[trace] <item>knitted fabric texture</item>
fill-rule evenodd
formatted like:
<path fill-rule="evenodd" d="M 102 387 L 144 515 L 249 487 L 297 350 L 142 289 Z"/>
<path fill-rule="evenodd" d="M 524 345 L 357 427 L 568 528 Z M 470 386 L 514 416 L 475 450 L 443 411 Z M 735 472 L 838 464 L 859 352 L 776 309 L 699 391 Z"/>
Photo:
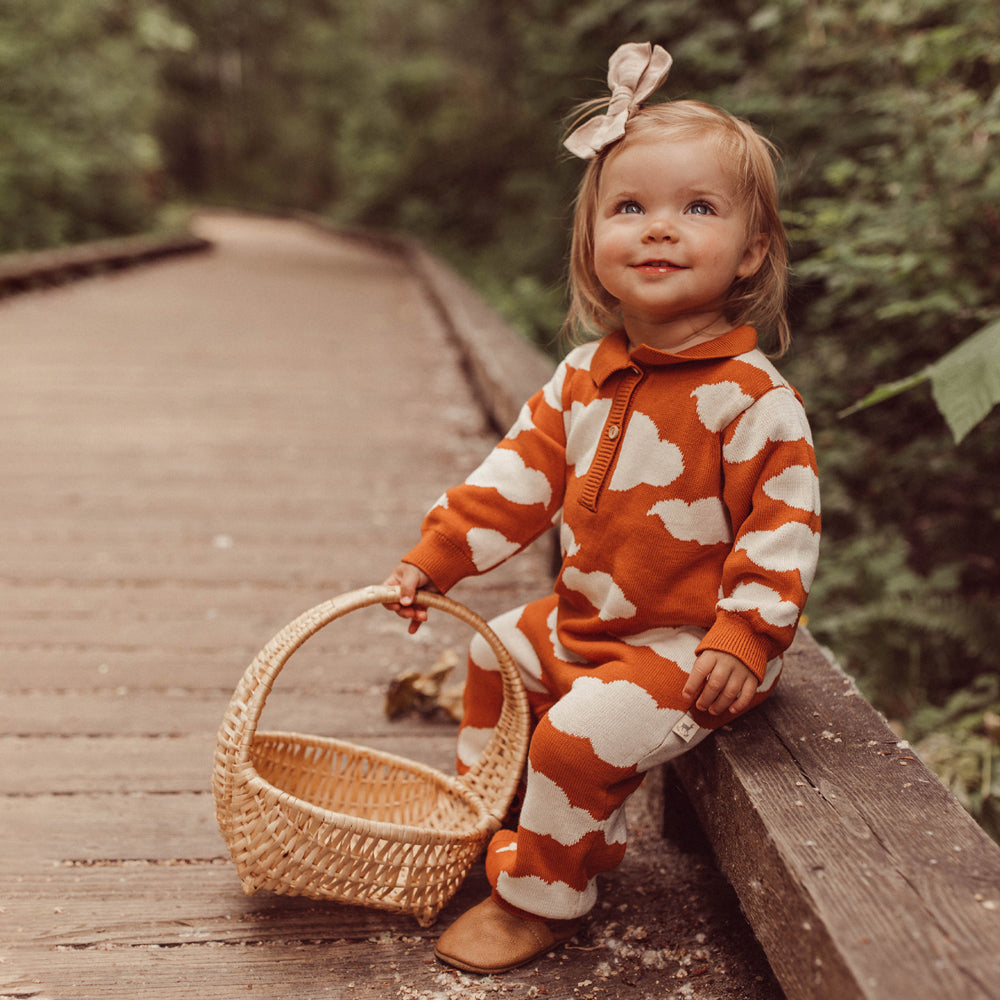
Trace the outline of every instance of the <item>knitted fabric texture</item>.
<path fill-rule="evenodd" d="M 403 559 L 420 567 L 443 592 L 463 578 L 493 569 L 557 523 L 561 525 L 562 566 L 554 586 L 558 599 L 554 630 L 529 637 L 538 654 L 576 665 L 655 656 L 660 631 L 692 626 L 705 631 L 698 650 L 715 649 L 736 655 L 762 680 L 768 665 L 791 643 L 815 571 L 819 545 L 819 491 L 811 434 L 800 397 L 757 348 L 755 330 L 745 326 L 676 355 L 641 346 L 631 351 L 622 331 L 573 350 L 558 367 L 549 383 L 526 403 L 512 429 L 465 482 L 444 493 L 423 521 L 421 542 Z M 688 708 L 681 693 L 687 674 L 675 668 L 670 707 Z M 700 724 L 719 725 L 722 720 L 706 716 Z"/>

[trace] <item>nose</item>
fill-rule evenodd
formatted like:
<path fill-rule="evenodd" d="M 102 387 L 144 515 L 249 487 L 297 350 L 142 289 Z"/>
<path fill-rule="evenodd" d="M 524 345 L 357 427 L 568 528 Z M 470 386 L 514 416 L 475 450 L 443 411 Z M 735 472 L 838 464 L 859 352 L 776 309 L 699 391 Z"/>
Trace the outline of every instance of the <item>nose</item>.
<path fill-rule="evenodd" d="M 651 216 L 648 220 L 644 239 L 649 242 L 669 242 L 674 238 L 672 228 L 667 219 L 662 216 Z"/>

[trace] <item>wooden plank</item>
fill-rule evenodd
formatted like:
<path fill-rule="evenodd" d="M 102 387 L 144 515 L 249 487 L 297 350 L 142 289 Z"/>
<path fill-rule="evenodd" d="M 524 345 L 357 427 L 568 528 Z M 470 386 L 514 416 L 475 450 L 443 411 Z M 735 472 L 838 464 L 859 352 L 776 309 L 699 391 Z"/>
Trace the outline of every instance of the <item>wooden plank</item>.
<path fill-rule="evenodd" d="M 64 692 L 69 674 L 77 691 L 102 692 L 174 691 L 224 698 L 230 697 L 244 671 L 258 650 L 252 643 L 236 641 L 222 648 L 123 647 L 52 645 L 0 649 L 0 662 L 5 679 L 1 696 L 29 691 Z M 297 655 L 294 663 L 283 672 L 276 686 L 276 692 L 297 691 L 331 699 L 346 691 L 366 697 L 370 711 L 380 712 L 389 682 L 403 670 L 428 670 L 448 649 L 465 656 L 463 637 L 443 634 L 432 626 L 424 642 L 397 649 L 392 643 L 368 643 L 362 655 L 348 656 L 341 644 L 334 647 L 317 642 L 307 660 Z M 464 673 L 464 664 L 459 664 L 447 682 L 460 683 Z"/>
<path fill-rule="evenodd" d="M 0 854 L 0 873 L 5 878 L 33 873 L 49 873 L 65 863 L 85 863 L 115 860 L 166 861 L 181 859 L 211 860 L 225 857 L 226 849 L 217 826 L 211 792 L 207 786 L 202 792 L 159 794 L 144 792 L 111 795 L 91 794 L 12 796 L 0 799 L 6 836 L 4 849 Z"/>
<path fill-rule="evenodd" d="M 127 860 L 55 867 L 47 871 L 5 879 L 5 918 L 13 932 L 8 943 L 15 945 L 31 942 L 47 948 L 110 949 L 155 945 L 165 947 L 208 942 L 257 944 L 270 941 L 335 940 L 350 937 L 363 940 L 385 932 L 427 936 L 411 916 L 317 900 L 264 893 L 245 896 L 229 858 L 210 860 L 171 859 L 166 861 Z M 463 890 L 463 899 L 449 903 L 450 916 L 489 890 L 478 875 Z"/>
<path fill-rule="evenodd" d="M 209 785 L 215 749 L 214 732 L 205 732 L 175 736 L 119 736 L 92 738 L 80 736 L 0 737 L 0 795 L 15 796 L 98 794 L 106 795 L 155 794 L 205 791 Z M 441 770 L 452 771 L 457 728 L 449 725 L 425 725 L 417 721 L 390 725 L 366 737 L 365 746 L 399 753 L 400 739 L 405 733 L 407 754 Z"/>
<path fill-rule="evenodd" d="M 502 978 L 467 977 L 434 963 L 429 942 L 459 913 L 486 894 L 486 881 L 478 865 L 432 929 L 420 929 L 412 918 L 303 899 L 240 893 L 234 871 L 224 863 L 61 867 L 23 877 L 10 894 L 2 874 L 8 934 L 0 950 L 0 996 L 41 996 L 51 1000 L 185 996 L 223 1000 L 253 984 L 253 995 L 282 998 L 371 996 L 380 1000 L 465 1000 L 497 996 L 567 1000 L 657 1000 L 669 996 L 703 997 L 707 1000 L 778 1000 L 779 994 L 761 957 L 745 947 L 746 926 L 734 919 L 735 901 L 707 854 L 687 855 L 634 843 L 624 864 L 608 877 L 607 900 L 595 910 L 578 943 Z M 371 994 L 355 992 L 359 983 L 375 984 Z"/>
<path fill-rule="evenodd" d="M 1000 848 L 993 844 L 906 745 L 902 743 L 806 634 L 794 649 L 777 695 L 761 709 L 722 731 L 675 765 L 728 878 L 789 999 L 835 996 L 840 1000 L 918 997 L 924 1000 L 993 999 L 1000 968 Z"/>
<path fill-rule="evenodd" d="M 245 640 L 241 643 L 221 648 L 113 647 L 109 645 L 32 643 L 16 646 L 9 644 L 0 645 L 0 663 L 7 692 L 32 688 L 50 691 L 64 689 L 69 671 L 77 690 L 115 690 L 125 687 L 162 689 L 166 678 L 175 689 L 190 691 L 206 690 L 226 694 L 229 681 L 235 687 L 242 669 L 250 662 L 257 651 L 253 643 Z"/>
<path fill-rule="evenodd" d="M 246 666 L 271 637 L 303 611 L 353 587 L 346 580 L 330 586 L 273 583 L 266 587 L 244 581 L 100 581 L 83 583 L 0 581 L 0 604 L 5 608 L 4 633 L 0 643 L 0 684 L 8 691 L 66 686 L 68 675 L 82 688 L 133 687 L 234 689 Z M 474 630 L 447 614 L 437 614 L 412 638 L 398 618 L 375 606 L 341 618 L 315 634 L 289 662 L 277 687 L 317 685 L 333 677 L 369 688 L 386 684 L 402 670 L 425 669 L 450 648 L 463 660 Z M 475 580 L 458 589 L 455 597 L 487 618 L 523 600 L 520 577 L 505 567 L 488 584 Z M 523 554 L 528 567 L 539 564 L 539 552 Z"/>
<path fill-rule="evenodd" d="M 193 696 L 230 695 L 259 649 L 277 628 L 270 624 L 254 631 L 260 637 L 247 640 L 247 630 L 240 625 L 220 625 L 217 634 L 203 645 L 160 645 L 151 639 L 148 645 L 114 644 L 79 636 L 77 641 L 52 642 L 48 640 L 16 646 L 8 644 L 0 649 L 3 674 L 3 689 L 14 695 L 29 689 L 44 691 L 65 690 L 68 678 L 77 690 L 113 692 L 146 690 L 191 692 Z M 384 639 L 370 635 L 346 646 L 339 634 L 335 643 L 320 633 L 287 664 L 274 689 L 278 692 L 295 690 L 332 695 L 346 689 L 370 694 L 374 704 L 380 705 L 388 683 L 402 671 L 426 671 L 449 649 L 459 655 L 461 662 L 453 674 L 457 682 L 463 675 L 468 636 L 435 622 L 421 629 L 421 642 L 405 640 L 393 621 L 394 635 Z"/>
<path fill-rule="evenodd" d="M 9 693 L 0 698 L 0 735 L 24 737 L 75 735 L 98 737 L 146 737 L 209 734 L 214 738 L 230 701 L 230 692 L 193 692 L 120 689 L 116 690 Z M 383 697 L 381 690 L 360 692 L 331 687 L 320 695 L 308 689 L 276 689 L 270 696 L 262 714 L 262 728 L 334 737 L 360 743 L 378 737 L 394 738 L 406 743 L 437 728 L 440 724 L 410 716 L 392 722 L 382 713 Z"/>
<path fill-rule="evenodd" d="M 469 998 L 477 995 L 472 980 L 437 966 L 428 943 L 407 934 L 375 935 L 368 941 L 278 942 L 266 945 L 143 946 L 107 950 L 79 949 L 11 955 L 8 965 L 0 966 L 0 997 L 81 1000 L 114 1000 L 196 998 L 200 1000 L 234 1000 L 236 996 L 305 1000 L 345 1000 L 356 997 L 377 1000 L 399 997 Z"/>
<path fill-rule="evenodd" d="M 26 797 L 45 795 L 73 796 L 79 794 L 125 795 L 135 792 L 158 793 L 206 790 L 206 776 L 210 774 L 214 742 L 208 733 L 175 737 L 117 737 L 94 739 L 80 736 L 23 738 L 19 737 L 0 737 L 0 795 Z"/>
<path fill-rule="evenodd" d="M 428 940 L 439 931 L 423 930 L 408 916 L 270 894 L 244 897 L 231 864 L 222 862 L 153 864 L 138 862 L 57 868 L 43 874 L 4 880 L 5 961 L 0 967 L 0 996 L 119 997 L 232 997 L 237 983 L 243 991 L 250 985 L 267 996 L 329 996 L 329 986 L 370 983 L 373 969 L 403 968 L 407 981 L 414 982 L 421 972 L 437 975 Z M 484 883 L 472 880 L 448 910 L 452 917 L 481 896 Z M 32 986 L 41 987 L 44 993 L 11 993 Z M 379 982 L 378 991 L 398 981 L 392 976 Z M 377 991 L 360 995 L 387 996 Z"/>
<path fill-rule="evenodd" d="M 4 647 L 43 641 L 50 644 L 89 643 L 121 647 L 216 648 L 237 639 L 243 644 L 252 639 L 258 650 L 272 635 L 297 615 L 343 591 L 319 586 L 262 586 L 224 578 L 201 583 L 194 581 L 143 582 L 106 580 L 68 586 L 58 581 L 37 585 L 26 582 L 0 589 L 5 614 Z M 400 619 L 374 606 L 349 614 L 322 629 L 311 644 L 325 643 L 329 649 L 364 650 L 367 656 L 376 644 L 391 643 L 399 650 L 416 649 L 430 641 L 411 642 Z M 447 615 L 437 615 L 428 634 L 439 632 L 467 645 L 473 633 L 469 627 Z M 16 680 L 16 675 L 7 675 L 5 686 Z"/>

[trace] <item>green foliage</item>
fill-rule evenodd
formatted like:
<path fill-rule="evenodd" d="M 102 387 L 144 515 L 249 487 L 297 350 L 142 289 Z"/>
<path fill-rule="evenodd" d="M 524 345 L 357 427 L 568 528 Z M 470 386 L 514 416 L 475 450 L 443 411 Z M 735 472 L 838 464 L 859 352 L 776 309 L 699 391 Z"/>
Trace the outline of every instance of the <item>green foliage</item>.
<path fill-rule="evenodd" d="M 0 17 L 0 251 L 22 250 L 136 231 L 149 226 L 156 206 L 160 159 L 153 128 L 157 97 L 156 77 L 159 51 L 186 42 L 156 3 L 126 4 L 113 0 L 34 0 L 30 3 L 1 0 Z"/>
<path fill-rule="evenodd" d="M 995 342 L 1000 305 L 994 253 L 1000 222 L 996 209 L 1000 177 L 997 137 L 1000 126 L 1000 56 L 995 45 L 1000 17 L 994 4 L 945 0 L 908 5 L 849 1 L 821 11 L 791 0 L 778 4 L 780 33 L 797 24 L 800 44 L 769 46 L 791 98 L 780 103 L 775 121 L 789 158 L 789 203 L 797 285 L 793 304 L 800 343 L 786 366 L 812 412 L 824 485 L 825 556 L 809 608 L 812 628 L 889 712 L 906 713 L 927 697 L 939 702 L 979 673 L 997 669 L 996 607 L 1000 545 L 1000 469 L 995 412 L 965 438 L 965 433 L 995 403 Z M 927 372 L 936 398 L 961 444 L 957 449 L 924 390 L 911 391 L 840 422 L 837 413 L 879 384 L 891 384 L 911 371 Z"/>
<path fill-rule="evenodd" d="M 946 786 L 996 841 L 1000 842 L 1000 677 L 992 674 L 979 676 L 970 686 L 957 692 L 941 707 L 925 706 L 910 719 L 907 731 L 919 755 L 938 775 Z"/>
<path fill-rule="evenodd" d="M 1000 402 L 1000 321 L 995 321 L 916 374 L 878 387 L 857 403 L 843 411 L 840 416 L 845 417 L 930 381 L 934 399 L 957 444 Z"/>

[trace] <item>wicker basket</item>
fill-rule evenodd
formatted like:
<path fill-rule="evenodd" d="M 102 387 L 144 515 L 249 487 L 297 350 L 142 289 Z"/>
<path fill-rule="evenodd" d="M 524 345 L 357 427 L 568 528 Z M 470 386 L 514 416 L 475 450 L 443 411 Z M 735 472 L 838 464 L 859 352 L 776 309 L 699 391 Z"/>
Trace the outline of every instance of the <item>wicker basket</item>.
<path fill-rule="evenodd" d="M 218 733 L 213 780 L 217 820 L 247 895 L 262 889 L 413 914 L 421 926 L 429 926 L 456 891 L 493 832 L 499 828 L 519 782 L 527 751 L 530 716 L 526 694 L 510 655 L 483 619 L 448 597 L 422 591 L 419 603 L 451 614 L 475 628 L 490 645 L 501 667 L 505 698 L 501 719 L 477 767 L 457 778 L 400 757 L 329 738 L 256 730 L 272 684 L 294 651 L 321 628 L 356 609 L 398 601 L 397 588 L 372 586 L 336 597 L 306 612 L 281 630 L 254 659 L 235 692 Z"/>

